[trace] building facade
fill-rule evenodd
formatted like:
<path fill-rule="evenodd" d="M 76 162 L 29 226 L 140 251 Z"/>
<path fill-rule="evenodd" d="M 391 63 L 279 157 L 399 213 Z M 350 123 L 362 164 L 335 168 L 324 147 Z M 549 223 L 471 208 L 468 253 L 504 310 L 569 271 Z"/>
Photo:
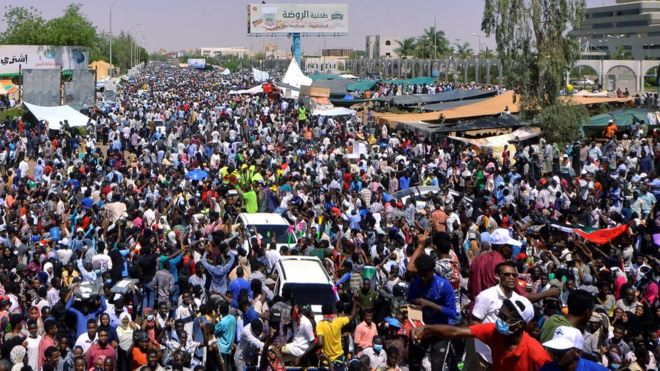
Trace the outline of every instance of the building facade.
<path fill-rule="evenodd" d="M 396 51 L 398 47 L 398 41 L 400 41 L 400 37 L 393 35 L 368 35 L 366 38 L 366 49 L 367 57 L 371 59 L 384 58 L 398 58 Z"/>
<path fill-rule="evenodd" d="M 250 54 L 249 50 L 244 47 L 204 47 L 200 49 L 200 55 L 206 57 L 229 56 L 235 56 L 239 58 L 243 58 L 249 56 Z"/>
<path fill-rule="evenodd" d="M 583 54 L 593 55 L 597 58 L 612 59 L 618 56 L 625 56 L 629 58 L 640 60 L 649 59 L 660 59 L 660 0 L 617 0 L 616 4 L 612 5 L 588 8 L 585 19 L 581 27 L 572 31 L 573 36 L 577 37 L 583 47 Z"/>
<path fill-rule="evenodd" d="M 341 74 L 346 72 L 346 64 L 349 59 L 347 57 L 319 56 L 305 56 L 302 62 L 305 73 L 310 74 L 318 73 L 325 74 Z"/>

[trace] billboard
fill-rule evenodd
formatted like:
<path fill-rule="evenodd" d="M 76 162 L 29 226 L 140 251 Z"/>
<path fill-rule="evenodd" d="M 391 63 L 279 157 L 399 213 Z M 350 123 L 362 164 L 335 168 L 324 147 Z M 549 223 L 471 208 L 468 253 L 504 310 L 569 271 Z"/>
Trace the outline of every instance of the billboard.
<path fill-rule="evenodd" d="M 250 4 L 248 8 L 248 35 L 286 35 L 291 33 L 314 34 L 344 34 L 348 32 L 348 4 Z"/>
<path fill-rule="evenodd" d="M 204 69 L 206 66 L 206 60 L 204 59 L 188 59 L 187 63 L 189 68 L 191 68 Z"/>
<path fill-rule="evenodd" d="M 59 69 L 28 69 L 22 70 L 23 76 L 23 82 L 22 101 L 41 106 L 57 106 L 61 105 L 61 73 Z"/>
<path fill-rule="evenodd" d="M 0 45 L 0 75 L 7 74 L 19 74 L 19 65 L 21 69 L 60 69 L 67 70 L 88 69 L 89 61 L 89 54 L 87 48 L 74 46 L 50 46 L 28 45 Z"/>

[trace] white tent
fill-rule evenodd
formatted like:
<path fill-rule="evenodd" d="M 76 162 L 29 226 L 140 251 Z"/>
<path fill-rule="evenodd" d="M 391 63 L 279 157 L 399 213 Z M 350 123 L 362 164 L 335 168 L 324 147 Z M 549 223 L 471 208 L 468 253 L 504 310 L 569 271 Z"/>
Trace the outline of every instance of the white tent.
<path fill-rule="evenodd" d="M 311 115 L 318 116 L 335 116 L 352 115 L 356 115 L 356 111 L 343 107 L 333 107 L 333 108 L 322 110 L 314 110 Z"/>
<path fill-rule="evenodd" d="M 291 62 L 281 82 L 299 89 L 302 85 L 311 86 L 313 80 L 309 77 L 305 76 L 294 58 L 292 58 Z"/>
<path fill-rule="evenodd" d="M 260 84 L 256 86 L 249 89 L 237 90 L 232 90 L 227 94 L 234 95 L 243 95 L 247 94 L 252 95 L 263 93 L 263 88 Z"/>
<path fill-rule="evenodd" d="M 61 126 L 60 122 L 67 120 L 70 127 L 85 127 L 89 121 L 89 117 L 81 113 L 68 105 L 50 107 L 34 105 L 26 102 L 23 102 L 26 108 L 40 121 L 44 120 L 48 122 L 50 130 L 60 130 Z"/>
<path fill-rule="evenodd" d="M 270 79 L 270 77 L 269 73 L 265 71 L 259 70 L 253 67 L 252 69 L 253 77 L 256 82 L 262 82 L 266 81 Z"/>

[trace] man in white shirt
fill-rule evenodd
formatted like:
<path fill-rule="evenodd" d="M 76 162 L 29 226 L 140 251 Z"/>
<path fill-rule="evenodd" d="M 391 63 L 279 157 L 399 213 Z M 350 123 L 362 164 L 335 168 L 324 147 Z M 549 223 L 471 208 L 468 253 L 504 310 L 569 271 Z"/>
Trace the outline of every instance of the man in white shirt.
<path fill-rule="evenodd" d="M 282 346 L 282 353 L 285 363 L 291 360 L 302 357 L 310 349 L 314 339 L 314 332 L 312 324 L 309 318 L 309 316 L 313 315 L 309 306 L 305 306 L 299 311 L 302 313 L 294 314 L 300 318 L 293 318 L 294 330 L 294 336 L 291 342 Z"/>
<path fill-rule="evenodd" d="M 483 291 L 475 298 L 475 303 L 472 312 L 471 324 L 488 323 L 495 323 L 498 317 L 499 310 L 502 305 L 504 299 L 508 299 L 513 300 L 521 296 L 514 291 L 518 274 L 517 269 L 514 263 L 510 261 L 506 261 L 496 265 L 495 271 L 499 284 Z M 493 363 L 490 348 L 485 344 L 480 341 L 475 339 L 475 348 L 482 360 L 489 364 Z"/>
<path fill-rule="evenodd" d="M 78 346 L 82 347 L 84 354 L 88 351 L 92 344 L 96 343 L 97 322 L 93 319 L 89 319 L 87 322 L 87 331 L 79 336 L 75 343 L 74 348 Z"/>

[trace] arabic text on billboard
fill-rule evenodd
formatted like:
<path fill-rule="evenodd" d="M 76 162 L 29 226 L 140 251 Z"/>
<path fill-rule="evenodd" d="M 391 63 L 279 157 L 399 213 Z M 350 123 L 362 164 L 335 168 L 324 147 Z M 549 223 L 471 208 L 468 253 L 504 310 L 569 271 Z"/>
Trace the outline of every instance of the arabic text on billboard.
<path fill-rule="evenodd" d="M 88 69 L 89 63 L 88 51 L 85 47 L 69 46 L 48 46 L 26 45 L 0 45 L 0 75 L 11 74 L 19 74 L 19 65 L 21 69 L 61 69 L 65 70 Z"/>
<path fill-rule="evenodd" d="M 204 59 L 188 59 L 188 67 L 191 68 L 204 69 L 206 66 L 206 60 Z"/>
<path fill-rule="evenodd" d="M 301 33 L 318 33 L 343 34 L 348 32 L 348 4 L 250 4 L 248 8 L 248 34 L 255 35 Z"/>

